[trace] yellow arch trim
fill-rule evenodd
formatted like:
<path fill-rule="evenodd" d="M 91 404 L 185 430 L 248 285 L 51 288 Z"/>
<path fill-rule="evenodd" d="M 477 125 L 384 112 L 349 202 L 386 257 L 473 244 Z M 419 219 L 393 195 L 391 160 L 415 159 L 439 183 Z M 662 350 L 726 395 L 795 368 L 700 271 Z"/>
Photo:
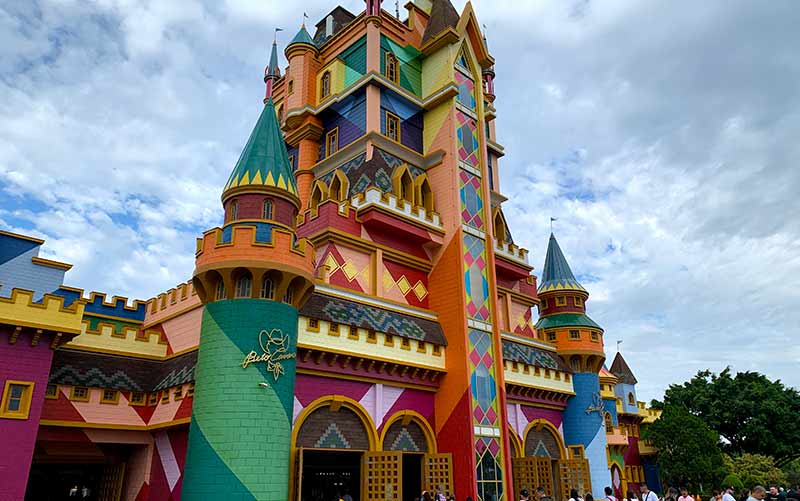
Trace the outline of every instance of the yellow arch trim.
<path fill-rule="evenodd" d="M 532 429 L 536 429 L 538 431 L 544 428 L 548 429 L 554 436 L 561 450 L 561 455 L 560 459 L 567 459 L 567 451 L 565 443 L 558 429 L 551 423 L 545 419 L 539 418 L 530 422 L 526 428 L 524 434 L 524 438 L 522 442 L 523 446 L 523 455 L 524 453 L 524 446 L 527 441 L 527 436 Z"/>
<path fill-rule="evenodd" d="M 344 175 L 342 171 L 336 170 L 334 173 L 328 186 L 328 197 L 332 199 L 335 195 L 337 201 L 343 201 L 347 200 L 347 194 L 349 190 L 349 182 L 348 178 Z M 339 184 L 339 189 L 337 193 L 333 193 L 333 188 L 335 180 L 338 180 Z"/>
<path fill-rule="evenodd" d="M 389 428 L 394 422 L 406 419 L 409 419 L 416 422 L 421 428 L 428 444 L 428 453 L 437 453 L 438 451 L 434 433 L 432 428 L 425 418 L 420 414 L 412 410 L 403 410 L 395 413 L 387 420 L 386 420 L 380 435 L 380 446 L 383 451 L 383 445 Z"/>
<path fill-rule="evenodd" d="M 315 400 L 305 407 L 298 416 L 293 427 L 291 444 L 293 453 L 295 451 L 299 432 L 304 422 L 310 414 L 319 409 L 336 405 L 350 409 L 359 417 L 366 429 L 369 441 L 369 451 L 381 451 L 380 443 L 378 443 L 377 430 L 375 425 L 372 419 L 364 407 L 358 402 L 348 397 L 341 395 L 326 395 Z"/>
<path fill-rule="evenodd" d="M 377 431 L 374 422 L 368 413 L 360 403 L 348 397 L 341 395 L 326 395 L 313 401 L 302 410 L 293 424 L 290 453 L 290 464 L 289 485 L 290 499 L 294 499 L 295 493 L 295 479 L 297 474 L 295 466 L 297 462 L 297 440 L 300 428 L 307 418 L 316 410 L 333 405 L 337 405 L 345 407 L 355 412 L 366 429 L 370 446 L 369 451 L 381 451 L 380 444 L 377 443 Z"/>
<path fill-rule="evenodd" d="M 393 192 L 399 198 L 401 198 L 402 188 L 402 179 L 406 174 L 412 185 L 412 192 L 414 183 L 414 177 L 412 176 L 407 164 L 403 163 L 395 168 L 391 176 L 392 180 Z M 415 194 L 413 192 L 409 196 L 413 199 L 408 201 L 415 205 Z"/>
<path fill-rule="evenodd" d="M 513 454 L 514 458 L 524 457 L 524 445 L 520 438 L 514 429 L 509 426 L 508 428 L 509 434 L 509 439 Z"/>
<path fill-rule="evenodd" d="M 415 204 L 417 206 L 423 206 L 422 201 L 422 192 L 423 186 L 427 184 L 431 197 L 430 204 L 431 205 L 430 212 L 435 211 L 435 197 L 432 186 L 428 177 L 427 173 L 417 176 L 414 180 Z"/>

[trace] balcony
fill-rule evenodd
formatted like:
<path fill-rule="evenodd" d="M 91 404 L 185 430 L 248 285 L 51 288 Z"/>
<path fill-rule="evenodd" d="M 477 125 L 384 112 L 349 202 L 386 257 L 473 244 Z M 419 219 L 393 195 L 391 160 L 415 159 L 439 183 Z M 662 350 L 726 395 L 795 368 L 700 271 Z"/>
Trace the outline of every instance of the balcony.
<path fill-rule="evenodd" d="M 494 239 L 494 250 L 498 257 L 501 257 L 526 267 L 531 267 L 528 263 L 528 250 L 517 246 L 515 244 Z"/>
<path fill-rule="evenodd" d="M 350 200 L 351 205 L 357 210 L 358 217 L 365 226 L 396 234 L 400 230 L 404 237 L 423 242 L 441 242 L 441 237 L 444 233 L 444 229 L 438 213 L 432 211 L 428 212 L 424 207 L 416 206 L 392 193 L 384 193 L 378 188 L 370 187 L 362 194 L 358 194 Z"/>
<path fill-rule="evenodd" d="M 616 426 L 609 431 L 608 429 L 606 434 L 607 444 L 610 446 L 620 446 L 624 447 L 628 446 L 628 437 L 625 431 L 622 427 Z"/>

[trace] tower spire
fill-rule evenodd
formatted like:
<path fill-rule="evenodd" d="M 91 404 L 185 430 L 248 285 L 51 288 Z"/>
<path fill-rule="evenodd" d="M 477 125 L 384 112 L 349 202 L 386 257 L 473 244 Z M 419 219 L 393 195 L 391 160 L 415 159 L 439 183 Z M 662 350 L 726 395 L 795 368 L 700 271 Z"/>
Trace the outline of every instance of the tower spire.
<path fill-rule="evenodd" d="M 270 59 L 268 65 L 265 69 L 264 80 L 266 87 L 265 98 L 265 102 L 272 97 L 274 82 L 280 78 L 280 69 L 278 65 L 277 40 L 277 33 L 283 30 L 280 28 L 275 28 L 274 38 L 271 50 Z"/>

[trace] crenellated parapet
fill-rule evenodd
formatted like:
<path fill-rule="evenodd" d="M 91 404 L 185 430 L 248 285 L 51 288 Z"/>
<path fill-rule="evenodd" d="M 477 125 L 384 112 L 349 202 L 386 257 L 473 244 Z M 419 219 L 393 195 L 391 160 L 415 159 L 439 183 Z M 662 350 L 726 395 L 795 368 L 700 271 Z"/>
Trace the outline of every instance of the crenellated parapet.
<path fill-rule="evenodd" d="M 310 241 L 304 238 L 297 238 L 291 228 L 275 223 L 239 222 L 225 227 L 208 230 L 197 241 L 196 266 L 194 274 L 194 287 L 201 301 L 206 302 L 213 299 L 240 297 L 289 298 L 291 303 L 302 301 L 313 289 L 314 257 L 314 248 Z M 245 276 L 250 278 L 249 294 L 236 290 L 236 283 Z M 267 280 L 271 283 L 269 291 L 265 289 Z"/>
<path fill-rule="evenodd" d="M 0 324 L 4 324 L 14 328 L 9 331 L 9 344 L 15 344 L 20 335 L 26 330 L 32 332 L 31 344 L 38 344 L 42 335 L 46 333 L 52 333 L 52 339 L 47 341 L 54 348 L 81 333 L 81 324 L 87 300 L 77 299 L 66 305 L 64 297 L 46 293 L 40 301 L 34 301 L 34 291 L 16 288 L 11 290 L 11 296 L 6 298 L 0 298 Z"/>

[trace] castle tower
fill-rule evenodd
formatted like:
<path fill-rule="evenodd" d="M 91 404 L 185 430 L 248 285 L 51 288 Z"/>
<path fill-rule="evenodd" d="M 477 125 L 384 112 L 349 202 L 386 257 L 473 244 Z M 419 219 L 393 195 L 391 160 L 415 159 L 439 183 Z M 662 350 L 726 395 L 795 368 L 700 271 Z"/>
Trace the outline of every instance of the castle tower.
<path fill-rule="evenodd" d="M 556 344 L 559 355 L 573 372 L 573 390 L 575 394 L 569 401 L 563 416 L 563 434 L 571 459 L 584 458 L 588 460 L 591 489 L 595 496 L 602 496 L 603 488 L 611 484 L 607 455 L 607 442 L 604 421 L 604 406 L 600 390 L 600 373 L 605 359 L 602 328 L 586 315 L 585 303 L 590 295 L 575 278 L 553 234 L 551 234 L 541 281 L 538 291 L 540 302 L 540 318 L 536 327 L 547 340 Z M 589 491 L 587 482 L 576 481 L 574 485 L 584 485 L 584 491 Z"/>
<path fill-rule="evenodd" d="M 277 42 L 278 41 L 274 40 L 272 46 L 270 60 L 268 65 L 265 69 L 264 81 L 266 86 L 265 102 L 272 97 L 274 84 L 280 77 L 280 70 L 278 65 Z"/>
<path fill-rule="evenodd" d="M 287 499 L 293 402 L 295 379 L 298 311 L 313 291 L 313 248 L 307 240 L 295 238 L 295 220 L 300 204 L 273 102 L 269 99 L 223 191 L 222 200 L 225 211 L 225 225 L 209 230 L 198 241 L 193 284 L 204 306 L 196 375 L 196 384 L 182 494 L 183 500 L 230 499 Z"/>

